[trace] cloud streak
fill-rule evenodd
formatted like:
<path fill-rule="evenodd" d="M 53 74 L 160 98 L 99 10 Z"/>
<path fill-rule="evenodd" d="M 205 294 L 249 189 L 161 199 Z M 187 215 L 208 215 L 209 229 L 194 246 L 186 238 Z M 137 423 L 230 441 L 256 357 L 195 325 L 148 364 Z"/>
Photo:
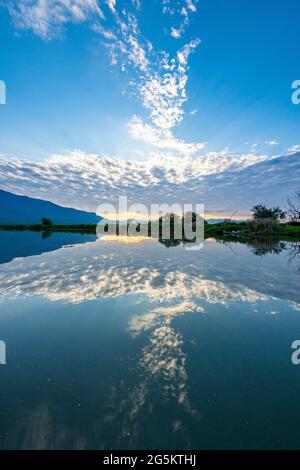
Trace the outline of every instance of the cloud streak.
<path fill-rule="evenodd" d="M 62 27 L 68 23 L 79 23 L 87 21 L 94 32 L 103 38 L 105 44 L 111 55 L 111 64 L 115 66 L 119 65 L 122 72 L 134 72 L 134 79 L 130 79 L 134 86 L 135 94 L 146 112 L 148 117 L 144 126 L 140 125 L 141 135 L 139 140 L 143 140 L 146 125 L 149 132 L 152 126 L 152 134 L 161 135 L 156 138 L 158 148 L 172 148 L 177 152 L 189 155 L 203 148 L 203 144 L 184 143 L 173 136 L 173 129 L 181 123 L 185 114 L 184 106 L 187 101 L 187 87 L 189 67 L 188 63 L 190 56 L 200 44 L 200 39 L 194 38 L 178 49 L 176 53 L 171 55 L 165 50 L 155 50 L 150 40 L 145 37 L 140 30 L 136 12 L 140 6 L 139 2 L 127 2 L 120 4 L 115 0 L 23 0 L 19 2 L 12 0 L 9 4 L 8 8 L 17 28 L 24 29 L 31 29 L 35 34 L 44 39 L 52 39 L 60 33 Z M 173 27 L 173 36 L 179 38 L 189 22 L 189 14 L 196 12 L 196 2 L 191 0 L 182 0 L 177 2 L 163 1 L 163 12 L 168 14 L 173 18 L 182 18 L 183 22 L 180 27 L 180 32 Z M 134 119 L 129 123 L 130 134 L 136 140 L 137 124 L 133 130 Z M 106 25 L 110 20 L 110 28 Z M 145 141 L 149 142 L 148 136 Z"/>
<path fill-rule="evenodd" d="M 207 213 L 216 213 L 225 207 L 232 207 L 232 200 L 236 206 L 232 209 L 240 209 L 239 216 L 249 214 L 249 208 L 255 203 L 284 204 L 288 195 L 299 187 L 300 173 L 299 153 L 285 157 L 271 158 L 265 155 L 258 156 L 251 153 L 242 155 L 231 154 L 225 151 L 217 153 L 211 152 L 199 157 L 187 157 L 179 159 L 166 152 L 158 152 L 145 161 L 131 161 L 115 158 L 87 154 L 77 151 L 62 155 L 55 155 L 42 162 L 34 162 L 8 159 L 3 156 L 0 160 L 0 186 L 9 191 L 50 200 L 67 206 L 95 210 L 103 201 L 117 204 L 119 195 L 126 195 L 131 203 L 143 203 L 148 205 L 152 203 L 205 203 Z"/>
<path fill-rule="evenodd" d="M 128 125 L 130 134 L 133 139 L 142 141 L 156 148 L 164 150 L 172 150 L 173 152 L 187 156 L 193 155 L 205 147 L 205 143 L 188 143 L 180 139 L 176 139 L 171 131 L 167 130 L 163 131 L 144 123 L 140 117 L 134 116 Z"/>
<path fill-rule="evenodd" d="M 192 13 L 196 13 L 198 0 L 171 0 L 162 0 L 163 9 L 162 10 L 164 14 L 168 14 L 172 21 L 175 21 L 176 24 L 172 24 L 170 34 L 175 40 L 181 38 L 190 23 L 190 16 Z"/>
<path fill-rule="evenodd" d="M 60 33 L 61 27 L 68 23 L 79 23 L 85 21 L 90 21 L 94 19 L 100 18 L 104 19 L 104 15 L 97 0 L 12 0 L 8 2 L 7 7 L 17 28 L 26 30 L 31 29 L 37 35 L 44 39 L 49 39 L 55 37 Z"/>

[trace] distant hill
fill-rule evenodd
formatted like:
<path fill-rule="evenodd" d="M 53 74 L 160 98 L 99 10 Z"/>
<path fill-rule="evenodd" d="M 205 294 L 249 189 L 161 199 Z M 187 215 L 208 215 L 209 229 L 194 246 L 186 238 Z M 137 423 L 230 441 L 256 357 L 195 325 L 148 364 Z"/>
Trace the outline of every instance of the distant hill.
<path fill-rule="evenodd" d="M 0 224 L 36 224 L 40 223 L 42 218 L 46 217 L 52 220 L 54 224 L 97 224 L 101 218 L 94 213 L 63 207 L 44 200 L 32 198 L 25 196 L 16 195 L 6 191 L 0 190 Z"/>
<path fill-rule="evenodd" d="M 218 224 L 226 222 L 235 223 L 237 224 L 242 222 L 246 222 L 248 220 L 246 219 L 237 220 L 233 219 L 207 219 L 205 220 L 209 223 L 207 224 Z"/>

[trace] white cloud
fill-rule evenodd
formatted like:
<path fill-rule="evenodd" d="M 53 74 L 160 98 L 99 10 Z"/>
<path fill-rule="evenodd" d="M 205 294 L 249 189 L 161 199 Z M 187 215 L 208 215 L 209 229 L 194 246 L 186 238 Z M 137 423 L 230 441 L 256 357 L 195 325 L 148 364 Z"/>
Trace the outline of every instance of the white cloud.
<path fill-rule="evenodd" d="M 186 4 L 188 9 L 193 12 L 196 12 L 197 11 L 196 4 L 198 0 L 194 1 L 194 2 L 191 0 L 186 0 Z"/>
<path fill-rule="evenodd" d="M 77 151 L 62 155 L 55 155 L 42 162 L 15 160 L 4 157 L 0 159 L 0 188 L 19 194 L 48 199 L 63 205 L 91 210 L 95 210 L 100 203 L 107 201 L 115 203 L 120 195 L 127 195 L 130 201 L 149 204 L 161 202 L 180 203 L 189 202 L 205 203 L 209 212 L 220 210 L 220 200 L 223 207 L 232 207 L 232 201 L 241 210 L 248 209 L 258 199 L 268 203 L 270 198 L 272 204 L 282 204 L 288 194 L 298 187 L 300 164 L 296 157 L 285 157 L 281 159 L 272 159 L 265 155 L 245 154 L 241 155 L 231 154 L 226 150 L 222 152 L 210 152 L 197 157 L 187 156 L 175 157 L 174 150 L 168 152 L 167 145 L 179 146 L 181 152 L 180 142 L 162 143 L 163 148 L 144 161 L 132 161 L 115 158 L 87 154 Z M 151 129 L 141 129 L 145 134 L 144 138 L 156 143 L 156 134 L 151 134 Z"/>
<path fill-rule="evenodd" d="M 183 6 L 181 9 L 181 15 L 185 17 L 188 17 L 188 13 L 187 9 Z"/>
<path fill-rule="evenodd" d="M 160 129 L 170 129 L 180 123 L 184 116 L 183 105 L 187 100 L 186 87 L 188 76 L 188 60 L 190 55 L 200 43 L 200 39 L 195 39 L 189 42 L 176 53 L 175 57 L 170 57 L 170 55 L 164 51 L 155 51 L 152 45 L 140 32 L 137 19 L 133 14 L 126 11 L 121 11 L 116 14 L 116 25 L 114 34 L 117 39 L 109 45 L 111 51 L 113 64 L 120 62 L 122 71 L 128 70 L 128 66 L 132 67 L 137 73 L 136 78 L 137 90 L 141 98 L 143 106 L 148 110 L 151 121 L 153 125 Z"/>
<path fill-rule="evenodd" d="M 161 129 L 170 129 L 182 121 L 184 112 L 182 108 L 183 103 L 186 101 L 186 87 L 187 77 L 186 75 L 165 73 L 163 76 L 155 75 L 150 78 L 141 86 L 140 90 L 143 100 L 144 107 L 149 110 L 151 119 L 154 125 Z"/>
<path fill-rule="evenodd" d="M 181 13 L 183 16 L 184 17 L 177 28 L 173 26 L 171 28 L 171 36 L 175 39 L 179 39 L 185 32 L 186 28 L 189 24 L 189 18 L 187 13 L 185 9 L 183 8 Z"/>
<path fill-rule="evenodd" d="M 205 143 L 188 143 L 184 141 L 175 138 L 170 130 L 159 130 L 147 124 L 143 123 L 142 119 L 135 115 L 129 123 L 129 130 L 130 134 L 134 139 L 143 141 L 157 148 L 166 150 L 164 149 L 172 150 L 181 154 L 185 156 L 189 156 L 194 154 L 205 147 Z"/>
<path fill-rule="evenodd" d="M 108 6 L 113 13 L 116 13 L 116 0 L 106 0 L 106 2 Z"/>
<path fill-rule="evenodd" d="M 121 70 L 124 71 L 130 66 L 139 73 L 146 74 L 150 65 L 150 61 L 148 55 L 152 48 L 152 46 L 149 41 L 145 40 L 140 33 L 137 20 L 133 14 L 123 10 L 120 12 L 115 12 L 115 22 L 113 26 L 113 30 L 116 40 L 111 44 L 109 44 L 111 55 L 115 57 L 115 62 L 121 64 Z M 140 74 L 137 78 L 141 79 Z"/>
<path fill-rule="evenodd" d="M 190 14 L 197 12 L 196 6 L 197 0 L 193 1 L 189 0 L 172 0 L 172 2 L 169 0 L 162 0 L 163 9 L 163 13 L 169 15 L 173 24 L 172 23 L 170 34 L 174 39 L 178 39 L 184 34 L 186 29 L 190 22 Z"/>
<path fill-rule="evenodd" d="M 182 67 L 186 67 L 187 65 L 190 54 L 194 51 L 201 42 L 200 39 L 196 38 L 197 39 L 192 40 L 188 43 L 179 51 L 178 50 L 177 57 L 179 62 Z"/>
<path fill-rule="evenodd" d="M 271 140 L 269 141 L 265 141 L 265 144 L 270 146 L 274 146 L 281 145 L 279 144 L 281 143 L 276 140 Z"/>
<path fill-rule="evenodd" d="M 288 150 L 290 154 L 294 154 L 295 153 L 300 152 L 300 144 L 296 144 L 296 145 L 291 146 Z"/>
<path fill-rule="evenodd" d="M 103 27 L 102 25 L 98 24 L 93 24 L 92 27 L 92 29 L 95 33 L 100 34 L 107 40 L 112 41 L 118 40 L 117 39 L 114 33 L 110 30 Z"/>
<path fill-rule="evenodd" d="M 172 57 L 164 51 L 155 51 L 151 43 L 141 35 L 136 17 L 130 13 L 123 11 L 116 14 L 116 27 L 113 32 L 116 38 L 109 45 L 114 66 L 120 62 L 121 70 L 126 71 L 130 65 L 136 72 L 136 89 L 140 96 L 144 108 L 148 111 L 151 125 L 161 130 L 170 130 L 182 121 L 184 114 L 183 106 L 187 100 L 186 86 L 188 79 L 188 61 L 190 54 L 200 45 L 200 40 L 196 38 L 185 45 Z"/>
<path fill-rule="evenodd" d="M 90 20 L 92 17 L 105 18 L 97 0 L 12 0 L 7 6 L 16 26 L 21 29 L 32 29 L 35 34 L 45 39 L 51 38 L 59 33 L 61 26 L 69 22 L 77 23 Z"/>
<path fill-rule="evenodd" d="M 178 39 L 180 38 L 183 32 L 183 29 L 181 28 L 175 29 L 177 28 L 172 27 L 171 29 L 171 33 L 170 33 L 173 38 Z"/>
<path fill-rule="evenodd" d="M 188 69 L 187 64 L 189 56 L 201 41 L 195 40 L 185 45 L 177 54 L 176 59 L 172 58 L 165 54 L 163 59 L 159 65 L 159 68 L 150 72 L 140 87 L 140 91 L 143 101 L 144 107 L 149 110 L 152 123 L 157 127 L 161 129 L 171 129 L 182 121 L 184 113 L 183 106 L 187 100 L 186 87 L 188 79 L 187 73 Z"/>
<path fill-rule="evenodd" d="M 10 11 L 18 27 L 27 29 L 31 28 L 35 33 L 43 38 L 51 38 L 59 32 L 61 27 L 68 22 L 75 22 L 90 21 L 90 28 L 105 39 L 105 44 L 111 55 L 111 62 L 113 66 L 120 65 L 121 70 L 128 72 L 130 68 L 135 72 L 135 86 L 143 106 L 147 110 L 150 122 L 148 130 L 153 127 L 152 133 L 163 134 L 156 139 L 158 148 L 172 148 L 176 150 L 180 149 L 187 154 L 193 154 L 195 149 L 202 148 L 201 144 L 189 144 L 175 138 L 170 131 L 181 122 L 184 116 L 184 105 L 187 100 L 188 62 L 190 54 L 196 49 L 200 42 L 197 38 L 188 42 L 172 58 L 167 52 L 154 50 L 153 45 L 142 34 L 139 28 L 137 17 L 128 10 L 117 8 L 118 2 L 114 0 L 106 0 L 102 2 L 95 0 L 23 0 L 18 2 L 13 0 L 10 6 Z M 180 0 L 177 9 L 170 8 L 170 2 L 164 1 L 164 5 L 176 17 L 184 18 L 178 30 L 173 26 L 173 36 L 179 38 L 188 22 L 188 11 L 195 12 L 195 2 Z M 109 29 L 101 23 L 105 16 L 100 7 L 104 3 L 113 13 L 113 20 Z M 139 3 L 134 2 L 137 7 Z"/>

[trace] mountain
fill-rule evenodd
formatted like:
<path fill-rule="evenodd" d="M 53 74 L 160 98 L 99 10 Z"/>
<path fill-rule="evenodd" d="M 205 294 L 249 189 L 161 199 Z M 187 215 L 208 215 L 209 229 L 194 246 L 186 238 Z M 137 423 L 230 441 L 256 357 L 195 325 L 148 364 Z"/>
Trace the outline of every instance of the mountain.
<path fill-rule="evenodd" d="M 235 223 L 237 224 L 242 222 L 246 222 L 247 220 L 248 219 L 243 219 L 239 220 L 224 218 L 226 219 L 207 219 L 205 220 L 209 223 L 207 224 L 220 224 L 226 222 Z"/>
<path fill-rule="evenodd" d="M 42 218 L 46 217 L 52 220 L 56 224 L 96 224 L 102 219 L 94 213 L 63 207 L 48 201 L 17 195 L 6 191 L 0 190 L 0 224 L 36 224 L 40 223 Z"/>

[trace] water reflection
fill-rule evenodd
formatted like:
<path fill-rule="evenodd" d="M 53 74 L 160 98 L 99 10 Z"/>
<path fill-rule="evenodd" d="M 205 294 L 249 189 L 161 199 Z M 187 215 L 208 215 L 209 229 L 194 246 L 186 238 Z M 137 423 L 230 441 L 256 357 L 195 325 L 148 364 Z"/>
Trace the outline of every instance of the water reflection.
<path fill-rule="evenodd" d="M 94 241 L 96 240 L 96 235 L 91 234 L 48 232 L 18 231 L 0 231 L 0 264 L 9 262 L 16 258 L 38 255 L 56 250 L 63 247 Z"/>
<path fill-rule="evenodd" d="M 22 440 L 22 448 L 135 448 L 139 446 L 147 423 L 154 419 L 158 420 L 157 413 L 167 412 L 162 427 L 166 435 L 179 436 L 178 447 L 188 448 L 197 442 L 197 436 L 188 430 L 200 426 L 203 410 L 195 398 L 195 391 L 191 388 L 192 376 L 188 349 L 179 321 L 185 317 L 209 316 L 217 307 L 222 313 L 243 307 L 243 312 L 256 316 L 259 311 L 272 315 L 282 309 L 282 302 L 294 311 L 300 310 L 299 275 L 293 263 L 299 256 L 299 247 L 297 243 L 279 242 L 258 244 L 207 241 L 203 250 L 189 253 L 181 245 L 171 251 L 155 241 L 125 245 L 110 241 L 101 240 L 34 256 L 16 259 L 0 267 L 0 301 L 5 302 L 12 300 L 21 301 L 41 297 L 62 308 L 59 301 L 77 308 L 93 301 L 121 301 L 120 305 L 127 305 L 125 299 L 129 299 L 129 313 L 126 322 L 126 335 L 130 338 L 132 351 L 124 361 L 124 370 L 117 376 L 105 375 L 105 398 L 98 404 L 99 408 L 79 430 L 59 418 L 64 411 L 59 409 L 54 412 L 49 403 L 40 400 L 29 409 L 18 410 L 18 422 L 10 437 L 9 445 L 17 448 Z M 203 358 L 203 349 L 198 349 L 199 358 Z M 122 316 L 122 307 L 118 307 L 117 315 Z M 83 378 L 86 372 L 78 363 Z M 89 433 L 99 437 L 94 442 Z M 205 386 L 202 382 L 202 393 Z"/>
<path fill-rule="evenodd" d="M 172 306 L 160 306 L 142 315 L 135 315 L 130 319 L 128 329 L 134 339 L 144 332 L 148 333 L 148 344 L 142 348 L 138 363 L 141 373 L 141 380 L 132 393 L 128 405 L 129 409 L 127 427 L 127 433 L 130 429 L 131 443 L 134 447 L 133 438 L 138 438 L 138 431 L 135 424 L 142 421 L 139 415 L 144 414 L 144 406 L 146 402 L 149 408 L 151 391 L 154 385 L 159 392 L 160 399 L 164 404 L 173 399 L 177 406 L 181 408 L 193 418 L 198 419 L 200 415 L 199 411 L 192 406 L 188 393 L 187 355 L 184 351 L 184 343 L 181 333 L 171 325 L 175 318 L 188 312 L 203 313 L 203 308 L 191 301 L 186 301 Z M 177 432 L 183 427 L 180 419 L 172 422 L 172 431 Z M 155 407 L 155 402 L 151 402 L 151 406 Z"/>
<path fill-rule="evenodd" d="M 78 303 L 90 300 L 140 293 L 144 294 L 150 302 L 179 302 L 198 299 L 210 303 L 228 304 L 233 301 L 241 301 L 254 302 L 258 300 L 265 300 L 266 296 L 273 296 L 299 302 L 300 298 L 298 286 L 299 279 L 297 271 L 291 265 L 291 261 L 296 262 L 299 254 L 299 245 L 294 243 L 280 242 L 267 248 L 263 246 L 244 245 L 239 243 L 232 244 L 207 240 L 204 249 L 192 254 L 180 246 L 172 253 L 153 240 L 137 245 L 123 245 L 99 241 L 62 249 L 36 257 L 18 258 L 7 264 L 0 267 L 0 299 L 22 296 L 42 296 L 54 301 L 61 300 L 73 303 Z M 252 254 L 266 255 L 268 252 L 279 256 L 263 256 L 259 264 Z"/>
<path fill-rule="evenodd" d="M 300 243 L 291 243 L 289 247 L 289 262 L 292 266 L 296 266 L 299 271 L 300 269 Z"/>
<path fill-rule="evenodd" d="M 296 241 L 297 242 L 290 241 L 288 242 L 277 239 L 271 238 L 254 238 L 252 239 L 244 239 L 233 242 L 232 239 L 230 242 L 223 240 L 219 240 L 219 243 L 223 243 L 225 246 L 229 246 L 232 250 L 231 246 L 237 244 L 245 244 L 250 250 L 253 255 L 261 257 L 269 254 L 278 255 L 282 253 L 282 252 L 286 252 L 288 256 L 288 262 L 291 266 L 295 266 L 300 269 L 299 265 L 300 261 L 300 242 Z"/>

